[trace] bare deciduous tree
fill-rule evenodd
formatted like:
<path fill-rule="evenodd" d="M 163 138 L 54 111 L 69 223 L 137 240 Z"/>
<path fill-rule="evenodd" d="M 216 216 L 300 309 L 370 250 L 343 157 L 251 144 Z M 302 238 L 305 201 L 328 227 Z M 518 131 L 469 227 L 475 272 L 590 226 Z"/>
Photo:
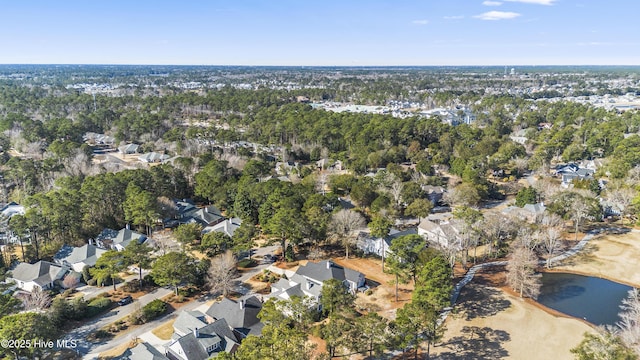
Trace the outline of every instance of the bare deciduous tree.
<path fill-rule="evenodd" d="M 23 303 L 24 309 L 28 311 L 31 310 L 41 311 L 49 307 L 52 301 L 51 297 L 48 292 L 45 292 L 35 286 L 31 293 L 23 298 Z"/>
<path fill-rule="evenodd" d="M 621 187 L 608 190 L 606 194 L 606 198 L 620 213 L 623 224 L 624 224 L 624 217 L 630 213 L 630 207 L 634 198 L 636 197 L 637 191 L 632 188 L 626 187 Z"/>
<path fill-rule="evenodd" d="M 535 299 L 539 295 L 541 284 L 540 275 L 535 273 L 538 262 L 537 258 L 532 250 L 523 246 L 515 246 L 512 251 L 509 261 L 506 267 L 507 273 L 506 278 L 507 284 L 519 293 L 520 297 L 526 296 Z"/>
<path fill-rule="evenodd" d="M 353 244 L 355 240 L 354 231 L 366 227 L 366 222 L 363 216 L 359 213 L 352 210 L 343 209 L 332 215 L 330 223 L 331 232 L 335 235 L 341 237 L 341 241 L 345 248 L 346 253 L 346 257 L 348 260 L 349 249 Z"/>
<path fill-rule="evenodd" d="M 517 233 L 518 227 L 516 223 L 512 217 L 506 216 L 499 213 L 487 213 L 484 218 L 481 228 L 483 237 L 486 245 L 486 251 L 491 258 L 495 249 L 499 250 L 503 243 L 507 240 L 514 237 Z"/>
<path fill-rule="evenodd" d="M 516 241 L 516 246 L 520 246 L 532 251 L 539 245 L 541 240 L 539 236 L 532 229 L 528 227 L 524 227 L 519 229 L 517 234 Z"/>
<path fill-rule="evenodd" d="M 65 289 L 72 289 L 76 287 L 79 283 L 79 278 L 76 276 L 71 276 L 69 275 L 65 277 L 62 283 L 62 284 Z"/>
<path fill-rule="evenodd" d="M 561 233 L 559 229 L 555 227 L 549 227 L 541 231 L 541 244 L 547 256 L 547 268 L 551 268 L 551 258 L 561 250 Z"/>
<path fill-rule="evenodd" d="M 225 296 L 234 289 L 235 281 L 237 276 L 236 259 L 231 251 L 226 251 L 226 252 L 212 259 L 207 278 L 209 287 L 212 292 L 222 291 L 223 295 Z"/>
<path fill-rule="evenodd" d="M 640 356 L 640 293 L 638 289 L 634 289 L 629 291 L 627 298 L 624 299 L 621 306 L 620 306 L 622 310 L 619 316 L 621 320 L 615 324 L 619 327 L 619 335 L 625 345 L 635 352 L 636 354 Z"/>
<path fill-rule="evenodd" d="M 591 215 L 592 209 L 586 198 L 584 196 L 577 194 L 579 195 L 575 197 L 575 201 L 571 205 L 569 214 L 574 222 L 575 226 L 575 238 L 576 242 L 580 225 L 583 220 L 591 219 L 594 217 Z"/>

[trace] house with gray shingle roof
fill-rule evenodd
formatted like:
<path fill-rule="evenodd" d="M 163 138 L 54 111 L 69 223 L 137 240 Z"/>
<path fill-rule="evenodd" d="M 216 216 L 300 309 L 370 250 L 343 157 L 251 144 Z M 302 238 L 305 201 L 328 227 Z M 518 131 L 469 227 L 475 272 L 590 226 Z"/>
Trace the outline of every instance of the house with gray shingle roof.
<path fill-rule="evenodd" d="M 155 348 L 146 342 L 142 342 L 133 348 L 129 350 L 125 353 L 125 358 L 129 360 L 166 360 L 170 359 Z"/>
<path fill-rule="evenodd" d="M 44 261 L 40 261 L 34 264 L 24 263 L 23 262 L 19 263 L 10 271 L 11 275 L 6 280 L 10 282 L 15 282 L 17 287 L 23 290 L 30 292 L 37 288 L 41 290 L 49 289 L 53 287 L 55 282 L 62 280 L 69 271 L 69 267 L 65 266 L 61 266 L 56 264 Z"/>
<path fill-rule="evenodd" d="M 169 155 L 159 153 L 155 152 L 151 152 L 142 155 L 138 157 L 138 160 L 142 162 L 149 163 L 161 163 L 166 161 L 170 158 Z"/>
<path fill-rule="evenodd" d="M 90 244 L 86 244 L 81 247 L 71 247 L 67 245 L 63 246 L 54 257 L 54 261 L 58 264 L 70 267 L 77 272 L 82 272 L 83 266 L 94 266 L 98 258 L 108 250 Z"/>
<path fill-rule="evenodd" d="M 327 280 L 332 279 L 340 280 L 347 288 L 350 293 L 356 293 L 357 289 L 364 286 L 365 282 L 364 274 L 354 270 L 340 266 L 330 260 L 326 260 L 317 263 L 309 262 L 306 265 L 300 266 L 290 279 L 283 278 L 271 286 L 271 292 L 269 297 L 276 297 L 280 299 L 290 299 L 292 296 L 309 297 L 317 304 L 319 300 L 323 283 Z"/>
<path fill-rule="evenodd" d="M 390 251 L 389 249 L 394 239 L 406 235 L 417 234 L 417 228 L 410 228 L 402 231 L 392 228 L 389 233 L 389 235 L 383 238 L 370 236 L 372 235 L 368 232 L 360 232 L 356 241 L 356 247 L 365 254 L 374 254 L 380 257 L 389 255 Z"/>
<path fill-rule="evenodd" d="M 541 219 L 544 214 L 546 208 L 543 203 L 538 203 L 534 204 L 526 204 L 521 208 L 517 206 L 511 206 L 507 208 L 502 211 L 503 214 L 513 216 L 522 220 L 532 223 L 536 222 Z"/>
<path fill-rule="evenodd" d="M 125 145 L 118 147 L 118 151 L 122 154 L 133 154 L 137 153 L 139 149 L 139 145 L 135 144 L 125 144 Z"/>
<path fill-rule="evenodd" d="M 235 231 L 239 228 L 243 221 L 239 218 L 232 218 L 230 219 L 226 219 L 208 228 L 208 231 L 221 232 L 229 236 L 229 237 L 233 237 Z"/>
<path fill-rule="evenodd" d="M 190 216 L 182 221 L 185 223 L 191 223 L 195 222 L 203 226 L 203 232 L 211 231 L 211 227 L 221 222 L 225 219 L 218 208 L 212 205 L 205 208 L 198 209 L 189 215 Z"/>
<path fill-rule="evenodd" d="M 144 235 L 131 230 L 126 227 L 118 231 L 112 229 L 106 228 L 95 238 L 96 242 L 100 247 L 104 248 L 108 248 L 119 251 L 123 251 L 131 241 L 136 240 L 143 244 L 148 238 Z"/>
<path fill-rule="evenodd" d="M 568 164 L 562 165 L 557 166 L 554 172 L 555 175 L 561 177 L 562 181 L 562 186 L 567 187 L 576 179 L 583 180 L 587 179 L 588 180 L 592 179 L 595 172 L 593 169 L 583 168 L 573 162 Z"/>
<path fill-rule="evenodd" d="M 263 325 L 258 318 L 258 314 L 262 308 L 262 301 L 255 296 L 251 296 L 247 298 L 235 301 L 225 297 L 219 302 L 212 304 L 210 308 L 206 311 L 207 320 L 210 322 L 221 319 L 225 319 L 230 326 L 244 337 L 248 336 L 249 334 L 260 335 Z"/>
<path fill-rule="evenodd" d="M 239 345 L 241 336 L 235 332 L 223 318 L 210 323 L 205 322 L 205 315 L 198 311 L 185 311 L 180 313 L 174 324 L 174 333 L 172 337 L 172 341 L 166 348 L 166 356 L 171 359 L 190 360 L 206 360 L 216 355 L 216 353 L 224 351 L 231 354 L 236 350 Z"/>
<path fill-rule="evenodd" d="M 424 217 L 418 226 L 418 234 L 422 236 L 427 240 L 443 247 L 448 247 L 452 246 L 460 248 L 461 240 L 461 235 L 465 224 L 460 220 L 452 218 L 440 220 L 425 218 Z"/>

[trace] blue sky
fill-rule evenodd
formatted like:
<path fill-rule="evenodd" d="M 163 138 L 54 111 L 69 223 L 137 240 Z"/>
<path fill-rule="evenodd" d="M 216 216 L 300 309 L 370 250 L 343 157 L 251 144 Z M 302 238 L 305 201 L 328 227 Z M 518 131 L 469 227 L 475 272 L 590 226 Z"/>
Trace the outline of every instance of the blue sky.
<path fill-rule="evenodd" d="M 640 0 L 452 0 L 206 0 L 195 1 L 143 0 L 18 0 L 0 0 L 0 63 L 9 64 L 182 64 L 205 65 L 563 65 L 640 65 L 640 41 L 638 37 Z"/>

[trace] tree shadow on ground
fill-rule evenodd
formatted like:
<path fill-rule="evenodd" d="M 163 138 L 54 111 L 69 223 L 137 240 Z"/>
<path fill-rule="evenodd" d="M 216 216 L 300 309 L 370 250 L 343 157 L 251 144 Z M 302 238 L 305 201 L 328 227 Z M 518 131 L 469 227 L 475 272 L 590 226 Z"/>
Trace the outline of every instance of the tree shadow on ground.
<path fill-rule="evenodd" d="M 590 263 L 597 261 L 597 257 L 594 254 L 599 250 L 599 246 L 593 243 L 588 243 L 578 252 L 574 255 L 567 258 L 559 262 L 552 263 L 552 269 L 556 266 L 570 266 L 579 264 Z"/>
<path fill-rule="evenodd" d="M 502 311 L 507 309 L 511 306 L 511 302 L 505 298 L 501 291 L 494 288 L 481 286 L 468 286 L 463 289 L 460 297 L 461 301 L 457 305 L 462 311 L 463 316 L 468 320 L 493 316 Z"/>
<path fill-rule="evenodd" d="M 447 343 L 440 345 L 452 351 L 441 352 L 436 358 L 441 359 L 497 359 L 509 357 L 509 352 L 501 346 L 502 344 L 510 340 L 510 334 L 503 330 L 496 330 L 488 327 L 466 326 L 461 330 L 462 335 L 450 339 Z"/>

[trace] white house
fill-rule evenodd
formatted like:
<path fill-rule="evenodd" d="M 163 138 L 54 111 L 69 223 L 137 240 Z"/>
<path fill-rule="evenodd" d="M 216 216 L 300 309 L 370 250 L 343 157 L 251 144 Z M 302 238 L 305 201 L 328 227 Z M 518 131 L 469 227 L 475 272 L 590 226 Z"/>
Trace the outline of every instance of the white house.
<path fill-rule="evenodd" d="M 239 228 L 243 221 L 239 218 L 232 218 L 230 219 L 226 219 L 214 225 L 207 228 L 207 231 L 220 232 L 224 233 L 230 237 L 233 237 L 235 231 Z"/>
<path fill-rule="evenodd" d="M 18 288 L 30 292 L 37 288 L 41 290 L 49 289 L 53 287 L 55 282 L 63 279 L 69 270 L 68 266 L 62 266 L 52 263 L 44 261 L 40 261 L 34 264 L 25 263 L 21 262 L 11 270 L 11 274 L 6 280 L 10 282 L 15 282 Z"/>
<path fill-rule="evenodd" d="M 159 153 L 155 152 L 151 152 L 142 155 L 138 157 L 138 160 L 142 162 L 149 163 L 161 163 L 166 161 L 170 158 L 169 155 Z"/>
<path fill-rule="evenodd" d="M 289 279 L 283 278 L 271 286 L 271 293 L 268 297 L 276 297 L 280 299 L 289 299 L 293 296 L 310 297 L 316 305 L 319 301 L 324 280 L 335 279 L 339 280 L 345 285 L 349 292 L 354 293 L 365 284 L 365 279 L 364 274 L 354 270 L 340 266 L 330 260 L 326 260 L 317 263 L 309 262 L 305 265 L 299 267 L 295 273 Z"/>
<path fill-rule="evenodd" d="M 90 244 L 86 244 L 81 247 L 71 247 L 66 245 L 62 247 L 55 256 L 54 261 L 60 265 L 70 267 L 77 272 L 81 272 L 85 266 L 94 266 L 101 255 L 109 250 L 101 248 Z"/>
<path fill-rule="evenodd" d="M 391 229 L 389 234 L 386 238 L 374 237 L 367 232 L 361 232 L 358 236 L 356 247 L 360 250 L 364 252 L 364 254 L 373 254 L 382 257 L 384 252 L 386 258 L 390 253 L 390 247 L 393 240 L 399 237 L 418 233 L 416 228 L 413 228 L 402 231 L 395 229 Z"/>
<path fill-rule="evenodd" d="M 135 144 L 125 144 L 125 145 L 118 147 L 118 151 L 122 154 L 133 154 L 137 153 L 139 149 L 139 145 Z"/>
<path fill-rule="evenodd" d="M 460 247 L 461 241 L 461 237 L 463 226 L 463 222 L 454 218 L 439 221 L 426 218 L 422 220 L 418 226 L 418 234 L 422 236 L 427 240 L 443 247 L 448 247 L 452 246 L 456 247 Z"/>
<path fill-rule="evenodd" d="M 131 241 L 136 240 L 143 244 L 148 238 L 144 235 L 131 230 L 126 227 L 118 231 L 112 229 L 106 228 L 96 237 L 96 241 L 97 245 L 103 248 L 110 248 L 119 251 L 123 251 Z"/>

